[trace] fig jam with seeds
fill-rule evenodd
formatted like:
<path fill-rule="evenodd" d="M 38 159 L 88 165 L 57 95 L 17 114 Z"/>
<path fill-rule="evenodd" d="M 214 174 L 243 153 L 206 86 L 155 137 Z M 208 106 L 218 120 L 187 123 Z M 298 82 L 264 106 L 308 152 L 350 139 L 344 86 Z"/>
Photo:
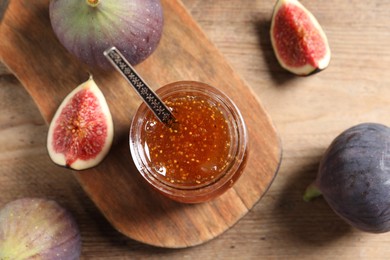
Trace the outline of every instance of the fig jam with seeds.
<path fill-rule="evenodd" d="M 163 194 L 177 201 L 191 203 L 207 201 L 219 195 L 232 186 L 241 174 L 245 164 L 247 152 L 247 135 L 245 125 L 241 115 L 235 105 L 222 93 L 216 89 L 205 84 L 197 82 L 175 82 L 160 89 L 156 92 L 172 112 L 177 120 L 171 127 L 161 123 L 153 113 L 143 103 L 134 116 L 130 132 L 130 147 L 135 164 L 142 175 L 152 186 Z"/>
<path fill-rule="evenodd" d="M 224 113 L 220 108 L 220 104 L 201 96 L 183 95 L 178 94 L 163 101 L 167 106 L 171 108 L 177 122 L 173 127 L 169 127 L 158 121 L 154 115 L 150 113 L 145 120 L 145 144 L 148 148 L 151 166 L 155 168 L 157 173 L 156 177 L 163 182 L 168 182 L 175 185 L 192 186 L 200 186 L 212 182 L 222 174 L 228 165 L 231 139 L 229 126 Z"/>

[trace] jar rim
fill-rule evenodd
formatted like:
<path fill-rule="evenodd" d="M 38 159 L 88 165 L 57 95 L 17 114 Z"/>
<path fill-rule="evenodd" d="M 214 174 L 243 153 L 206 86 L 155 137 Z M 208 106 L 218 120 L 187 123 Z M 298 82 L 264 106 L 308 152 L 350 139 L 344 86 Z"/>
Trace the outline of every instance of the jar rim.
<path fill-rule="evenodd" d="M 227 184 L 243 162 L 246 155 L 248 135 L 244 120 L 238 108 L 230 98 L 220 90 L 205 83 L 194 81 L 180 81 L 164 85 L 155 92 L 163 99 L 181 93 L 190 93 L 198 95 L 202 95 L 221 104 L 224 110 L 225 115 L 229 118 L 228 123 L 231 133 L 231 137 L 233 145 L 229 152 L 231 156 L 228 166 L 214 180 L 197 185 L 190 186 L 174 185 L 164 181 L 156 177 L 156 173 L 153 169 L 147 162 L 144 149 L 140 140 L 142 132 L 142 124 L 146 114 L 151 113 L 146 104 L 142 103 L 134 115 L 130 129 L 129 140 L 131 155 L 138 170 L 146 181 L 158 190 L 166 194 L 174 196 L 204 196 L 211 193 Z"/>

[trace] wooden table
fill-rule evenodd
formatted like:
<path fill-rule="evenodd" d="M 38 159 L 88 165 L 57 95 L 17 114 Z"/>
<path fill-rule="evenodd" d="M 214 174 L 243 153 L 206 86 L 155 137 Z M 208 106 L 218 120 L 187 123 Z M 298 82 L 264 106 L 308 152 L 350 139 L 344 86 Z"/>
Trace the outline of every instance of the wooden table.
<path fill-rule="evenodd" d="M 371 121 L 390 125 L 390 76 L 387 70 L 390 65 L 390 25 L 389 20 L 390 2 L 376 0 L 347 2 L 333 0 L 325 1 L 301 0 L 317 17 L 328 36 L 332 52 L 332 59 L 329 68 L 322 72 L 305 78 L 293 76 L 279 67 L 273 53 L 268 33 L 274 1 L 232 0 L 221 1 L 183 0 L 185 5 L 202 28 L 240 75 L 252 88 L 272 118 L 281 137 L 283 145 L 283 161 L 277 177 L 270 189 L 258 204 L 237 224 L 219 237 L 205 244 L 192 248 L 176 250 L 157 248 L 136 242 L 125 237 L 112 228 L 79 186 L 76 180 L 67 171 L 52 164 L 46 152 L 46 139 L 47 127 L 35 105 L 23 87 L 7 69 L 0 65 L 0 202 L 0 206 L 13 199 L 28 196 L 48 197 L 57 201 L 73 213 L 80 227 L 83 242 L 82 259 L 124 259 L 128 258 L 205 259 L 303 259 L 387 259 L 390 255 L 390 234 L 370 234 L 361 232 L 348 226 L 331 210 L 322 198 L 309 203 L 303 202 L 302 197 L 305 188 L 315 177 L 320 157 L 333 138 L 344 129 L 361 122 Z"/>

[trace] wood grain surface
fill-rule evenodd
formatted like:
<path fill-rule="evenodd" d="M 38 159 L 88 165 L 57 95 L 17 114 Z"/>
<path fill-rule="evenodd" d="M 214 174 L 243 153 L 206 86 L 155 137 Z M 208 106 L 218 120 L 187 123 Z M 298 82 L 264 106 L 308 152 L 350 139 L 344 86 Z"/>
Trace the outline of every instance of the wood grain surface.
<path fill-rule="evenodd" d="M 51 164 L 47 156 L 45 145 L 47 127 L 32 99 L 14 76 L 0 65 L 0 91 L 0 144 L 0 204 L 22 196 L 42 196 L 55 199 L 73 212 L 80 226 L 83 240 L 82 259 L 199 259 L 388 259 L 390 254 L 390 234 L 368 234 L 352 228 L 339 219 L 322 198 L 309 203 L 302 202 L 302 195 L 305 188 L 315 177 L 319 159 L 331 140 L 344 129 L 361 122 L 378 122 L 390 125 L 389 113 L 390 107 L 390 79 L 386 68 L 390 66 L 390 27 L 388 15 L 390 4 L 385 1 L 300 1 L 315 14 L 328 35 L 332 52 L 331 64 L 325 71 L 305 78 L 295 77 L 281 69 L 274 57 L 268 33 L 274 1 L 244 0 L 209 1 L 199 0 L 183 0 L 184 4 L 209 38 L 213 41 L 234 68 L 249 84 L 270 115 L 281 137 L 283 145 L 283 161 L 277 177 L 268 192 L 256 206 L 231 229 L 208 243 L 188 249 L 174 250 L 152 247 L 127 238 L 113 229 L 82 190 L 76 180 L 63 169 L 59 169 Z"/>
<path fill-rule="evenodd" d="M 264 194 L 274 179 L 280 164 L 281 156 L 280 140 L 269 118 L 250 89 L 224 60 L 219 51 L 211 44 L 179 1 L 162 1 L 164 12 L 164 32 L 158 49 L 144 62 L 135 67 L 145 80 L 155 88 L 179 80 L 192 80 L 205 82 L 220 89 L 233 99 L 240 110 L 246 122 L 249 135 L 249 154 L 244 172 L 234 186 L 221 196 L 209 202 L 192 205 L 174 202 L 162 196 L 147 186 L 138 173 L 130 157 L 128 136 L 131 118 L 141 101 L 134 90 L 120 74 L 114 70 L 108 72 L 85 66 L 69 54 L 58 41 L 53 32 L 48 17 L 48 0 L 30 2 L 26 1 L 11 1 L 0 29 L 0 36 L 4 38 L 0 43 L 0 56 L 4 62 L 25 87 L 37 105 L 46 121 L 50 122 L 54 113 L 66 95 L 89 77 L 89 71 L 105 95 L 113 117 L 115 133 L 113 145 L 108 156 L 98 167 L 74 173 L 81 186 L 111 224 L 120 232 L 128 237 L 147 244 L 162 247 L 177 248 L 188 247 L 201 244 L 214 238 L 228 229 L 247 213 Z M 29 60 L 29 66 L 23 66 L 25 60 Z"/>

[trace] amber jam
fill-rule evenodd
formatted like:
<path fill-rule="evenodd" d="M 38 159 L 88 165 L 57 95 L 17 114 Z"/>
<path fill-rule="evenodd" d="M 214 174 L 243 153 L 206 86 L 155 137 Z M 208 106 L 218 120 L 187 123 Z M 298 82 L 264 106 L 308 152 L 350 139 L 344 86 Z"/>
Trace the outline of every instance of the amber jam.
<path fill-rule="evenodd" d="M 143 103 L 134 116 L 130 132 L 130 146 L 132 155 L 136 165 L 141 174 L 152 186 L 163 194 L 177 201 L 191 203 L 202 202 L 211 199 L 224 192 L 227 188 L 231 187 L 240 175 L 245 164 L 247 145 L 247 135 L 245 125 L 242 117 L 234 103 L 221 92 L 214 88 L 205 84 L 197 82 L 176 82 L 160 88 L 157 93 L 171 110 L 176 119 L 175 123 L 169 126 L 161 123 L 151 111 Z"/>

